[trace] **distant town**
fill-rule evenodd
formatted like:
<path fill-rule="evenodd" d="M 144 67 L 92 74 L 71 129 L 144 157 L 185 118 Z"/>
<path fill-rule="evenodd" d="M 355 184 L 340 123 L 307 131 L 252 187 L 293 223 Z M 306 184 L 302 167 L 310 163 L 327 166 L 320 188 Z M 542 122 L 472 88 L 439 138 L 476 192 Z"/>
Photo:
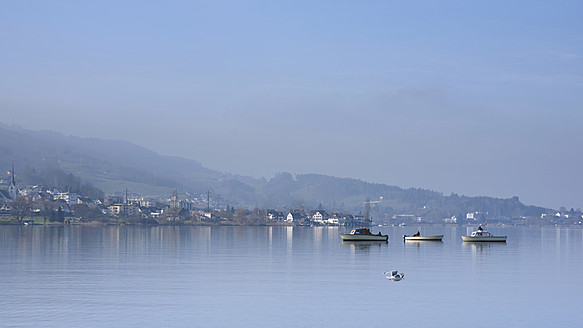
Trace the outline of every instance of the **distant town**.
<path fill-rule="evenodd" d="M 465 213 L 462 217 L 454 215 L 437 220 L 407 213 L 397 214 L 387 217 L 371 217 L 370 212 L 371 201 L 364 201 L 362 211 L 358 213 L 353 213 L 332 209 L 319 208 L 315 209 L 295 208 L 270 209 L 234 207 L 217 197 L 212 197 L 210 191 L 205 194 L 195 196 L 187 194 L 179 195 L 176 191 L 164 198 L 148 197 L 126 191 L 104 196 L 100 199 L 78 193 L 60 190 L 50 186 L 17 186 L 13 169 L 9 173 L 9 178 L 0 180 L 0 224 L 128 224 L 167 225 L 254 225 L 363 226 L 377 225 L 390 226 L 423 225 L 427 224 L 468 225 L 486 223 L 513 226 L 582 226 L 583 216 L 580 210 L 566 210 L 544 213 L 537 217 L 518 217 L 506 218 L 494 217 L 479 211 Z"/>

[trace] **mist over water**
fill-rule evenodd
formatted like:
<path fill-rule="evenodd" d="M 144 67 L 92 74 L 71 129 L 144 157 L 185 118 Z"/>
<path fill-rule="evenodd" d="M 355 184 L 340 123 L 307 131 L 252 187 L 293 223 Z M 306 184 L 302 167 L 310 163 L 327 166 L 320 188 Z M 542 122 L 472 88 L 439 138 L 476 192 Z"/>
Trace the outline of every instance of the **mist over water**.
<path fill-rule="evenodd" d="M 284 2 L 244 1 L 175 1 L 171 4 L 108 0 L 95 2 L 68 1 L 62 6 L 46 1 L 5 1 L 0 12 L 0 28 L 4 50 L 0 54 L 0 122 L 37 130 L 54 130 L 68 135 L 130 141 L 161 154 L 197 160 L 205 167 L 238 175 L 269 178 L 282 171 L 297 174 L 315 173 L 399 186 L 429 189 L 448 194 L 453 192 L 470 196 L 519 197 L 527 204 L 556 208 L 583 208 L 579 195 L 583 177 L 580 173 L 581 149 L 583 58 L 581 39 L 583 4 L 579 1 L 539 2 L 534 6 L 526 2 L 391 1 L 345 2 L 325 0 Z"/>
<path fill-rule="evenodd" d="M 579 281 L 583 266 L 583 229 L 509 228 L 491 228 L 492 233 L 508 236 L 508 243 L 464 244 L 460 237 L 468 229 L 452 227 L 424 227 L 422 234 L 445 234 L 443 243 L 403 243 L 401 236 L 418 227 L 382 227 L 380 231 L 390 235 L 389 243 L 345 243 L 337 235 L 345 231 L 344 227 L 87 227 L 21 227 L 0 227 L 0 304 L 3 325 L 7 327 L 113 327 L 164 327 L 282 327 L 359 326 L 384 327 L 390 324 L 458 327 L 465 326 L 574 326 L 583 320 L 579 303 L 583 290 Z M 382 273 L 392 268 L 406 273 L 405 280 L 398 282 L 389 281 Z"/>

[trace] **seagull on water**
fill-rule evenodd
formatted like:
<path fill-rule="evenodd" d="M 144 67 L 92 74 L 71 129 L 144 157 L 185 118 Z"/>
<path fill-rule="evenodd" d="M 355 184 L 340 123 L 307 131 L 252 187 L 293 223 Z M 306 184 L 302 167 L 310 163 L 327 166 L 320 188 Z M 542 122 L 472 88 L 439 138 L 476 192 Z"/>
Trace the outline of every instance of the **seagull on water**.
<path fill-rule="evenodd" d="M 398 273 L 398 270 L 392 270 L 390 271 L 386 271 L 382 274 L 384 274 L 388 276 L 385 278 L 395 281 L 399 281 L 403 279 L 404 279 L 404 273 Z"/>

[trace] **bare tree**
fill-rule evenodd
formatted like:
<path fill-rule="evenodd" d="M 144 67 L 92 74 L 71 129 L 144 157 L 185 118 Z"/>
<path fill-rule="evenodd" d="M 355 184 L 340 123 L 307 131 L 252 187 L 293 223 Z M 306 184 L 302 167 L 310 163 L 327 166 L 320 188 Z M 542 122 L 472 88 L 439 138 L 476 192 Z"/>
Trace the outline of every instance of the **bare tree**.
<path fill-rule="evenodd" d="M 24 197 L 20 196 L 14 200 L 13 205 L 12 215 L 16 218 L 19 223 L 22 223 L 25 217 L 30 215 L 32 207 L 31 202 L 28 197 Z"/>

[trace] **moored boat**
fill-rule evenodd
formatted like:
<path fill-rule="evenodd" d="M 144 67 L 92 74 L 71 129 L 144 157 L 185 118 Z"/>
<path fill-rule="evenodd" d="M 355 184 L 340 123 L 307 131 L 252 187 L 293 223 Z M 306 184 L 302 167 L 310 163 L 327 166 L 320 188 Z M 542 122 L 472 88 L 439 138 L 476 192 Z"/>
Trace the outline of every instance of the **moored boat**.
<path fill-rule="evenodd" d="M 443 235 L 424 236 L 423 237 L 419 231 L 415 234 L 410 236 L 407 235 L 403 235 L 403 237 L 404 241 L 442 241 L 443 237 Z"/>
<path fill-rule="evenodd" d="M 339 234 L 343 241 L 388 241 L 388 235 L 383 235 L 379 232 L 378 234 L 372 234 L 369 229 L 365 228 L 359 228 L 357 229 L 353 229 L 347 234 Z"/>
<path fill-rule="evenodd" d="M 506 242 L 507 237 L 505 236 L 495 236 L 493 235 L 489 232 L 485 230 L 480 226 L 477 230 L 472 232 L 471 235 L 467 236 L 461 236 L 463 241 L 466 242 Z"/>

